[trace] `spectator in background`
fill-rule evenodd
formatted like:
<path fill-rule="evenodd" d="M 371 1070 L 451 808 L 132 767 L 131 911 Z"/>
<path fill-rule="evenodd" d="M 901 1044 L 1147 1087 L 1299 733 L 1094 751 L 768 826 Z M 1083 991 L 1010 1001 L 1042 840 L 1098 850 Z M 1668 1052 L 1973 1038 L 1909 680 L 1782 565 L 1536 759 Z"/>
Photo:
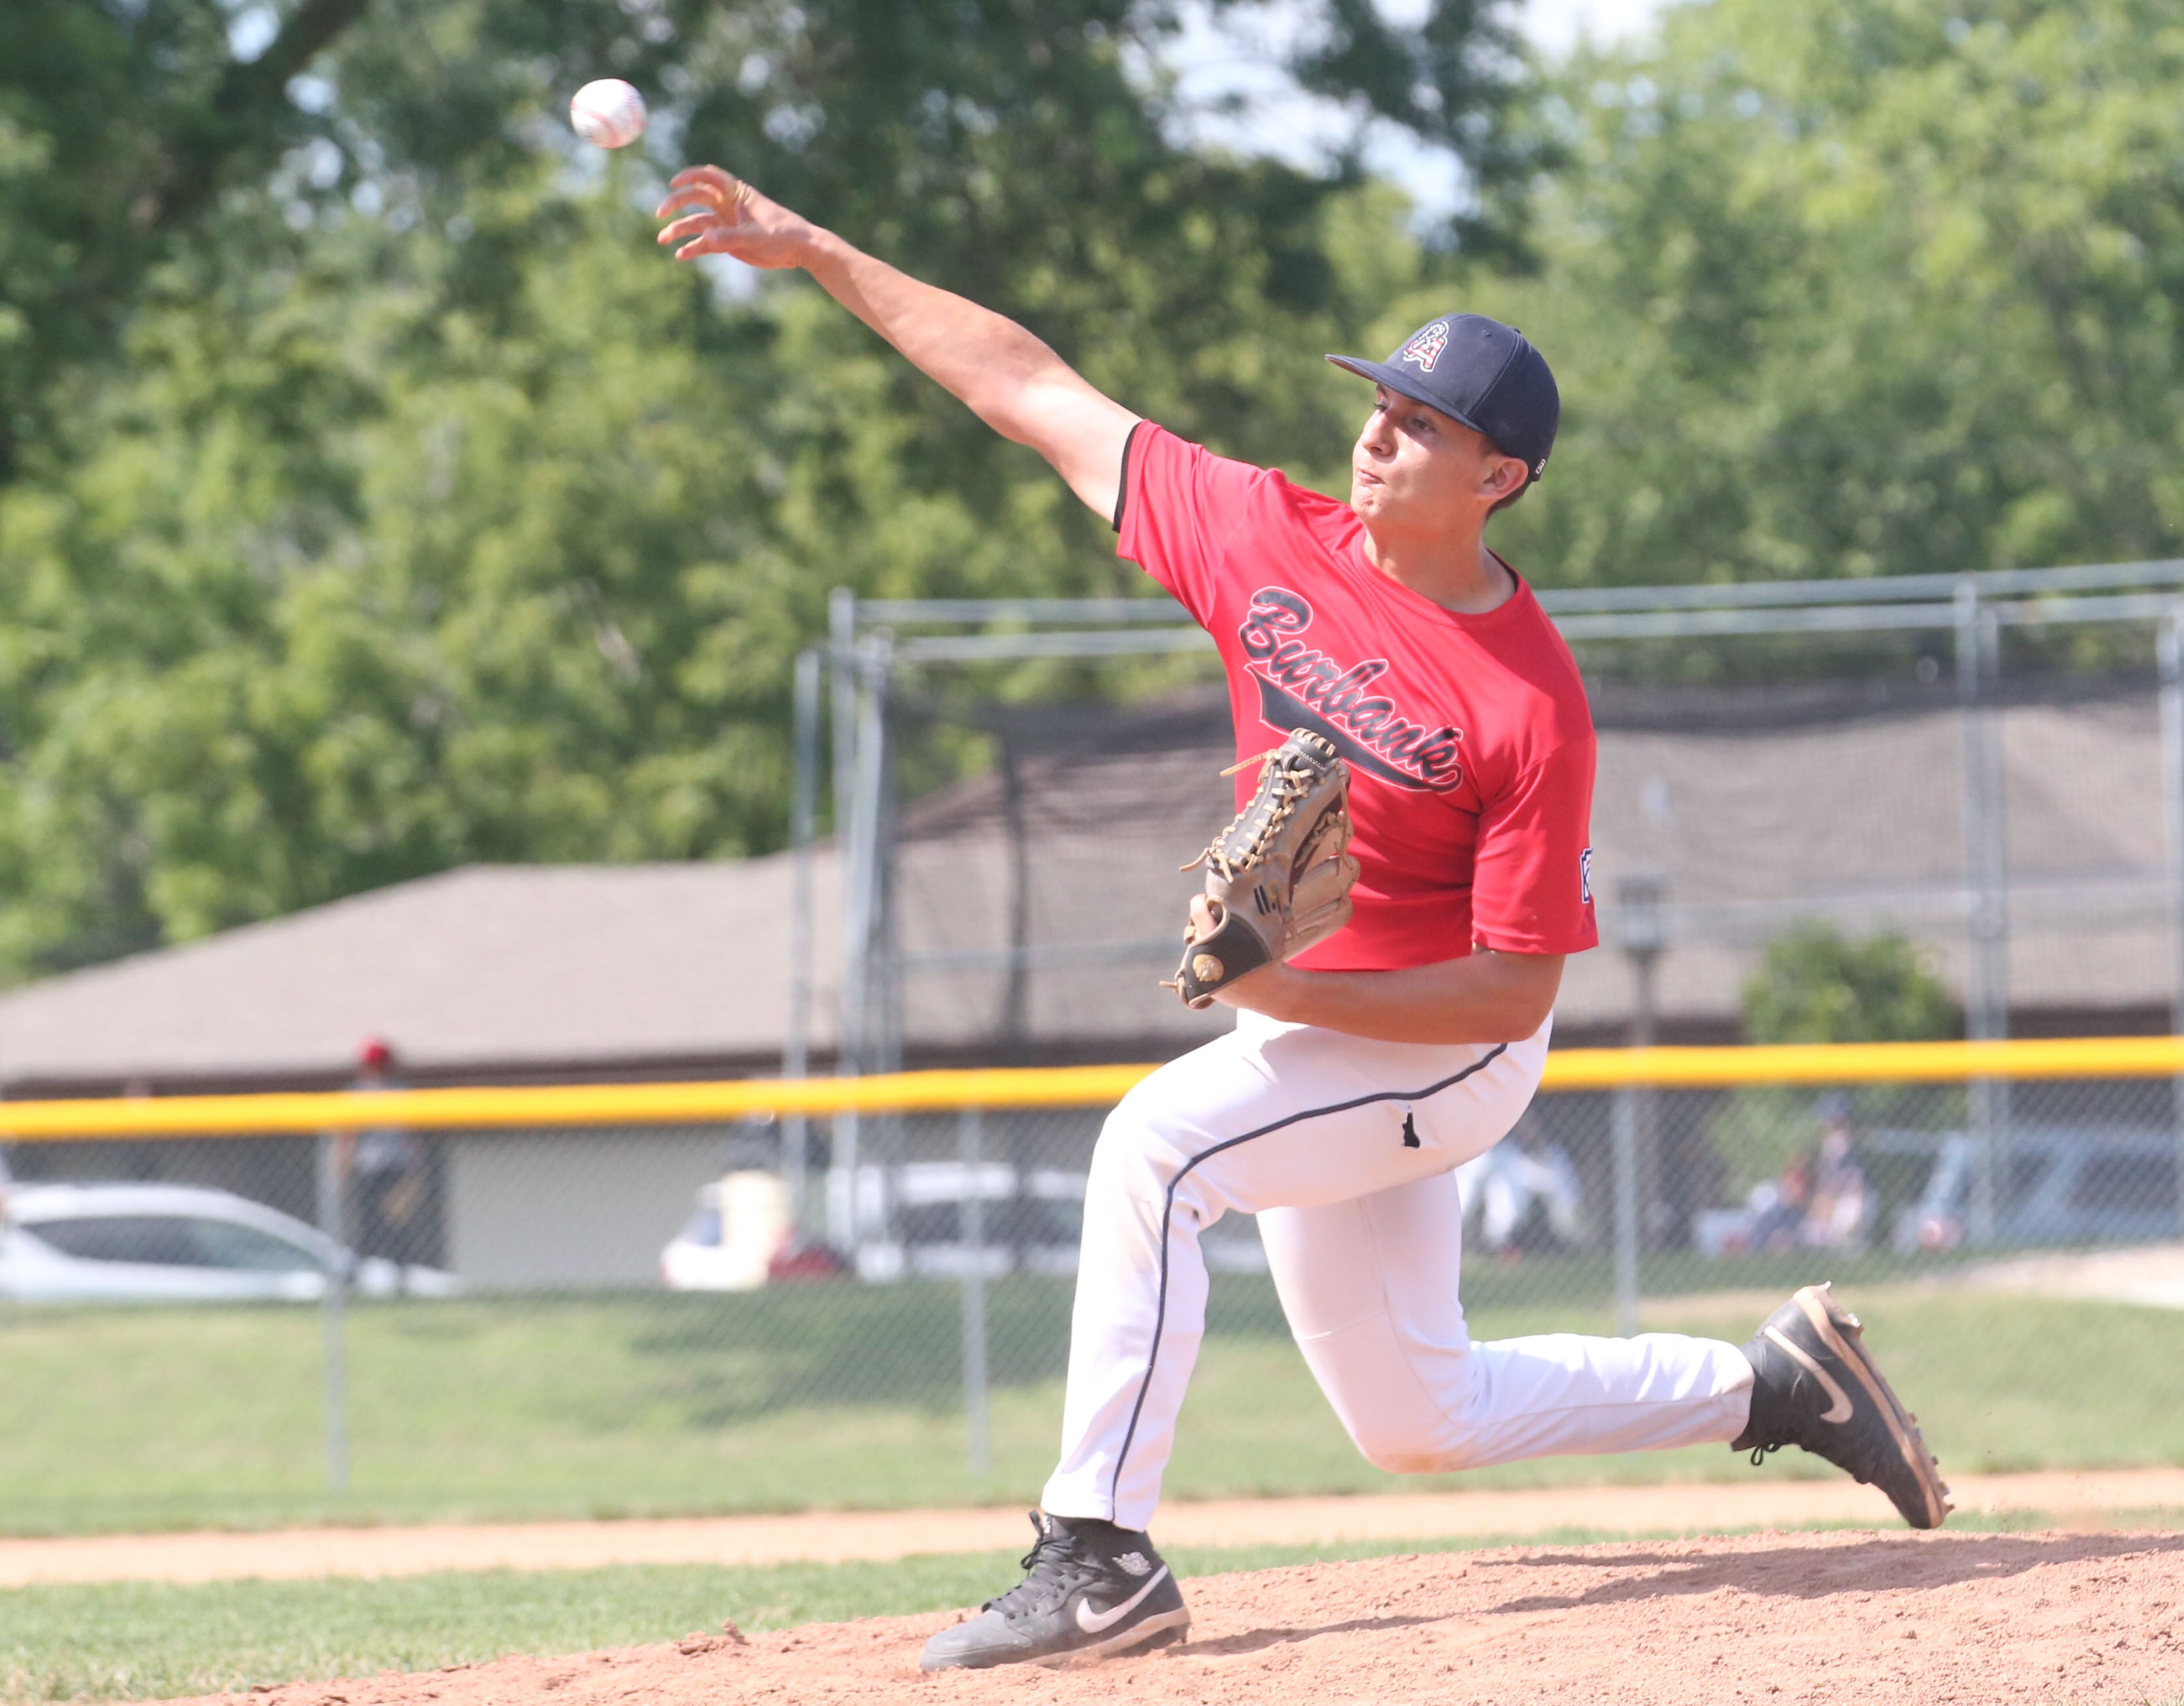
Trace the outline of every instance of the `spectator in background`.
<path fill-rule="evenodd" d="M 1754 1217 L 1748 1236 L 1751 1250 L 1783 1252 L 1797 1246 L 1811 1199 L 1818 1153 L 1808 1147 L 1794 1155 L 1774 1181 L 1755 1185 L 1747 1201 Z"/>
<path fill-rule="evenodd" d="M 425 1153 L 415 1134 L 400 1127 L 373 1127 L 343 1135 L 341 1168 L 353 1207 L 356 1234 L 354 1245 L 359 1257 L 378 1257 L 405 1267 L 424 1263 Z M 374 1035 L 360 1045 L 357 1076 L 350 1088 L 359 1092 L 401 1088 L 394 1051 L 386 1040 Z"/>
<path fill-rule="evenodd" d="M 1741 1208 L 1704 1211 L 1693 1218 L 1694 1245 L 1702 1255 L 1717 1256 L 1745 1250 L 1782 1253 L 1801 1249 L 1853 1250 L 1864 1247 L 1872 1204 L 1865 1174 L 1854 1156 L 1849 1098 L 1834 1091 L 1820 1098 L 1814 1108 L 1820 1129 L 1818 1140 L 1799 1147 L 1774 1178 L 1752 1185 Z"/>
<path fill-rule="evenodd" d="M 1821 1139 L 1812 1163 L 1811 1190 L 1801 1230 L 1801 1241 L 1808 1247 L 1825 1249 L 1862 1248 L 1865 1239 L 1868 1202 L 1867 1184 L 1863 1170 L 1853 1156 L 1849 1098 L 1836 1091 L 1822 1097 L 1817 1110 L 1822 1127 Z"/>

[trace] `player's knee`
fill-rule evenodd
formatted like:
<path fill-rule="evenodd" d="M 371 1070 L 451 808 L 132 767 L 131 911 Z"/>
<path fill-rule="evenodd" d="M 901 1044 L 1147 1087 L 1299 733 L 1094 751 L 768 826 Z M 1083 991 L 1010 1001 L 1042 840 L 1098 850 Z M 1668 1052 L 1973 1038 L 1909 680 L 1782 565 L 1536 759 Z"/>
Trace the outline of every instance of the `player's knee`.
<path fill-rule="evenodd" d="M 1468 1467 L 1457 1442 L 1446 1428 L 1427 1431 L 1379 1421 L 1352 1424 L 1350 1431 L 1355 1446 L 1369 1463 L 1384 1472 L 1405 1475 L 1451 1472 Z"/>
<path fill-rule="evenodd" d="M 1460 1463 L 1449 1461 L 1429 1452 L 1393 1450 L 1374 1450 L 1365 1452 L 1368 1463 L 1385 1473 L 1398 1475 L 1424 1475 L 1456 1472 L 1465 1466 Z"/>
<path fill-rule="evenodd" d="M 1429 1440 L 1412 1437 L 1377 1437 L 1359 1442 L 1360 1452 L 1375 1468 L 1395 1475 L 1453 1474 L 1479 1466 L 1462 1439 L 1440 1434 Z"/>
<path fill-rule="evenodd" d="M 1375 1467 L 1390 1473 L 1409 1475 L 1454 1472 L 1476 1466 L 1475 1430 L 1466 1424 L 1464 1391 L 1443 1390 L 1431 1397 L 1416 1382 L 1385 1383 L 1377 1388 L 1375 1402 L 1345 1408 L 1344 1423 L 1357 1450 Z"/>

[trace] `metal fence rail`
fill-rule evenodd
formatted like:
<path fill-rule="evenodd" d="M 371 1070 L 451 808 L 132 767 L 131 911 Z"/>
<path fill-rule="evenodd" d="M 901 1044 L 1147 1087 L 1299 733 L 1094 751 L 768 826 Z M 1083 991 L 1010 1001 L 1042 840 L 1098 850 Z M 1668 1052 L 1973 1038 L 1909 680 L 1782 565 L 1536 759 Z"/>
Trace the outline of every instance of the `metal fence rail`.
<path fill-rule="evenodd" d="M 836 1078 L 227 1095 L 0 1102 L 0 1141 L 30 1142 L 169 1136 L 243 1136 L 398 1124 L 426 1129 L 573 1127 L 738 1120 L 757 1116 L 1097 1107 L 1112 1103 L 1158 1068 L 1150 1063 L 1078 1067 L 938 1070 Z M 1542 1092 L 1623 1087 L 1724 1088 L 1756 1084 L 1826 1084 L 2184 1076 L 2184 1035 L 1761 1046 L 1558 1050 L 1547 1057 Z"/>

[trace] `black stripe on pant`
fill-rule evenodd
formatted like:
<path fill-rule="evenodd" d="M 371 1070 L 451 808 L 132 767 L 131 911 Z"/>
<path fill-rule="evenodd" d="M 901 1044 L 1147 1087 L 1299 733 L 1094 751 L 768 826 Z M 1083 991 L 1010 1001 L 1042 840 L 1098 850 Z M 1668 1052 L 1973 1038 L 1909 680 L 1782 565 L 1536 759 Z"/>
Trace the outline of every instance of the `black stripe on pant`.
<path fill-rule="evenodd" d="M 1324 1107 L 1299 1111 L 1251 1131 L 1213 1145 L 1190 1159 L 1167 1187 L 1161 1223 L 1159 1268 L 1155 1330 L 1146 1368 L 1110 1483 L 1111 1513 L 1113 1509 L 1120 1479 L 1149 1391 L 1164 1327 L 1169 1274 L 1168 1241 L 1175 1193 L 1181 1182 L 1201 1162 L 1230 1149 L 1281 1130 L 1307 1119 L 1329 1116 L 1383 1101 L 1421 1101 L 1461 1083 L 1493 1062 L 1507 1050 L 1508 1044 L 1496 1044 L 1486 1055 L 1457 1073 L 1418 1090 L 1377 1092 Z"/>

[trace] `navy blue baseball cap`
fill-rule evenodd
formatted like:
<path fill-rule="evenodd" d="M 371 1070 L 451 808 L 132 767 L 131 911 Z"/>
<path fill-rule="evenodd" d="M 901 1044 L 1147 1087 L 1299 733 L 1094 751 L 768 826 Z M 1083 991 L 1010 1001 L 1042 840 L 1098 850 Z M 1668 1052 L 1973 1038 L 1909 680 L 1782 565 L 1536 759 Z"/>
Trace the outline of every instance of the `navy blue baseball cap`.
<path fill-rule="evenodd" d="M 1444 315 L 1421 327 L 1383 363 L 1334 354 L 1327 360 L 1450 416 L 1487 437 L 1503 454 L 1525 461 L 1533 482 L 1542 477 L 1559 422 L 1559 393 L 1549 366 L 1535 348 L 1518 330 L 1479 315 Z"/>

